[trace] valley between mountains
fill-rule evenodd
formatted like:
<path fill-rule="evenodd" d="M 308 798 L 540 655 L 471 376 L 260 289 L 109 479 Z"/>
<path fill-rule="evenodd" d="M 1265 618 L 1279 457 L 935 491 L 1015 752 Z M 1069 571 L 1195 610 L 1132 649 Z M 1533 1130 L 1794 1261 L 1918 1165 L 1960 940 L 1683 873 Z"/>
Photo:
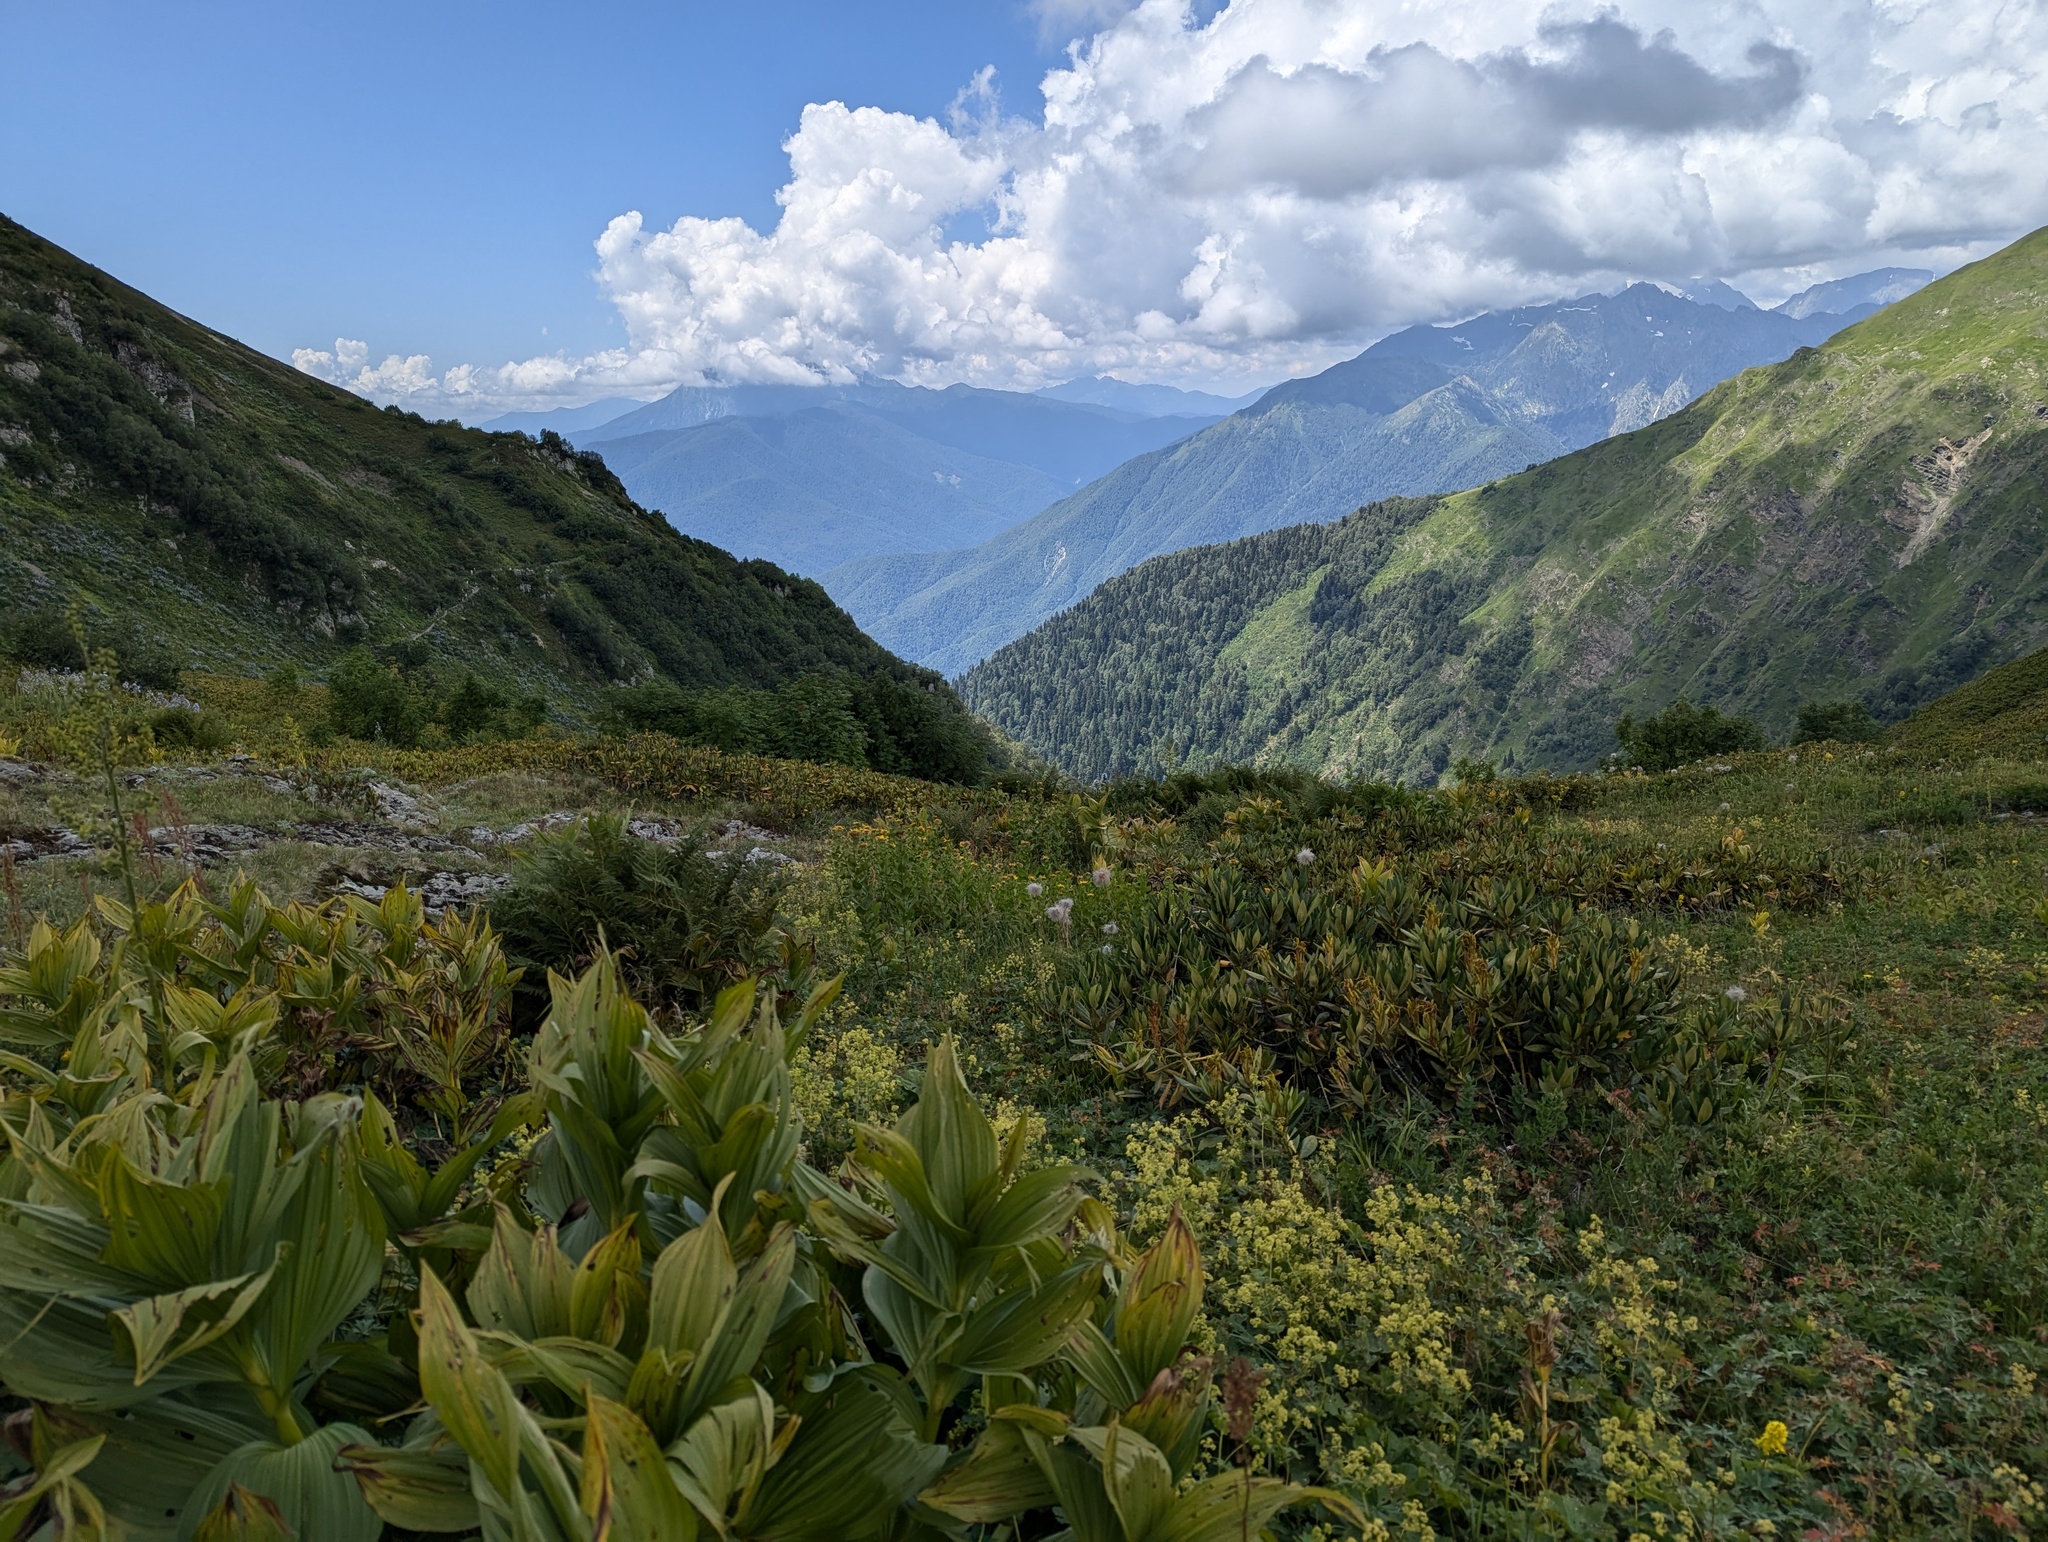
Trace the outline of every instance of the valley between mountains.
<path fill-rule="evenodd" d="M 1625 712 L 1654 712 L 1681 696 L 1753 716 L 1782 735 L 1802 702 L 1856 698 L 1887 720 L 2048 639 L 2048 233 L 2037 233 L 1776 364 L 1744 371 L 1670 417 L 1446 496 L 1377 500 L 1333 525 L 1304 525 L 1157 558 L 1118 577 L 963 675 L 965 698 L 1004 729 L 1084 780 L 1240 761 L 1429 783 L 1462 755 L 1525 769 L 1588 768 L 1613 749 L 1612 724 Z"/>

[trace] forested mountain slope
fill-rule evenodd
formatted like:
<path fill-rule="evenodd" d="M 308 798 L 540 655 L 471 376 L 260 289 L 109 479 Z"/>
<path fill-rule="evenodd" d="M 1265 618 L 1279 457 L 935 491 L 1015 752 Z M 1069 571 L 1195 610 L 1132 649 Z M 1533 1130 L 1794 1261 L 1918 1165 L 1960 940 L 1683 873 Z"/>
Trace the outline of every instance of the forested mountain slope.
<path fill-rule="evenodd" d="M 771 685 L 827 667 L 937 685 L 872 643 L 817 585 L 681 535 L 634 503 L 598 458 L 512 434 L 491 435 L 372 406 L 179 316 L 0 217 L 0 614 L 12 619 L 78 605 L 95 632 L 118 629 L 186 664 L 253 672 L 290 660 L 320 670 L 353 642 L 409 643 L 506 685 L 577 703 L 608 681 L 656 674 L 684 686 Z"/>
<path fill-rule="evenodd" d="M 1072 772 L 1089 777 L 1173 763 L 1247 759 L 1427 781 L 1462 753 L 1520 766 L 1587 767 L 1612 746 L 1611 725 L 1622 712 L 1656 710 L 1678 696 L 1754 714 L 1782 732 L 1800 701 L 1857 695 L 1891 719 L 2048 639 L 2048 232 L 2037 232 L 1780 364 L 1743 373 L 1676 415 L 1524 473 L 1443 498 L 1380 503 L 1342 521 L 1164 557 L 1120 578 L 968 674 L 962 688 L 971 705 Z"/>
<path fill-rule="evenodd" d="M 1367 501 L 1468 488 L 1664 416 L 1743 367 L 1778 360 L 1831 334 L 1843 321 L 1826 313 L 1800 317 L 1689 299 L 1649 283 L 1621 292 L 1484 315 L 1454 326 L 1409 328 L 1322 374 L 1277 385 L 1248 408 L 1171 447 L 1133 461 L 976 549 L 866 558 L 825 573 L 826 586 L 871 633 L 895 650 L 950 674 L 960 671 L 1134 565 L 1158 554 L 1313 520 L 1333 519 Z"/>

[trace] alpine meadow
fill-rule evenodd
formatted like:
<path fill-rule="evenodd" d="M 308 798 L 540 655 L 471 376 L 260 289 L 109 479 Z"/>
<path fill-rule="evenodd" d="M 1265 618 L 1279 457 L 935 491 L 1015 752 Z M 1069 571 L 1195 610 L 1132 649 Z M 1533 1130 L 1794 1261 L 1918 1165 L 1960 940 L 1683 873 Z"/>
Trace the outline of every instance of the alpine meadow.
<path fill-rule="evenodd" d="M 602 27 L 519 0 L 452 33 L 445 8 L 155 18 L 115 0 L 88 45 L 64 8 L 0 20 L 37 137 L 0 166 L 0 252 L 0 1542 L 2020 1542 L 2048 1536 L 2048 240 L 2035 197 L 2039 18 L 1966 0 L 1935 24 L 1874 5 L 1390 7 L 1377 1 L 622 9 Z M 594 208 L 609 218 L 561 295 L 535 276 Z M 768 122 L 791 169 L 781 188 L 752 187 Z"/>

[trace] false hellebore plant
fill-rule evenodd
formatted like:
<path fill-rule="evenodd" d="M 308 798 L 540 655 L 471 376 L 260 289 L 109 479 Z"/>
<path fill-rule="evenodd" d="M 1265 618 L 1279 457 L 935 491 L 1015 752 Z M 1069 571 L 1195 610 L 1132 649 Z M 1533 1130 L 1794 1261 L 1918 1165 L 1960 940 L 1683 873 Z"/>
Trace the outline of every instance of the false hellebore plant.
<path fill-rule="evenodd" d="M 667 1032 L 625 993 L 609 957 L 574 982 L 551 976 L 552 1010 L 530 1049 L 526 1089 L 507 1099 L 487 1131 L 432 1165 L 374 1095 L 267 1099 L 256 1075 L 279 1015 L 247 981 L 219 994 L 242 1003 L 209 1057 L 186 1052 L 153 1078 L 151 1002 L 117 947 L 66 974 L 95 1005 L 77 1015 L 66 1055 L 6 1056 L 11 1082 L 0 1098 L 0 1385 L 25 1408 L 7 1426 L 34 1470 L 0 1489 L 0 1539 L 119 1533 L 164 1542 L 373 1542 L 387 1527 L 508 1542 L 653 1542 L 1066 1537 L 1078 1542 L 1217 1542 L 1254 1537 L 1282 1507 L 1313 1498 L 1348 1516 L 1342 1499 L 1233 1468 L 1198 1478 L 1210 1431 L 1210 1364 L 1186 1351 L 1203 1292 L 1196 1241 L 1178 1218 L 1149 1250 L 1132 1255 L 1078 1168 L 1027 1168 L 1023 1123 L 1001 1142 L 969 1090 L 950 1041 L 931 1050 L 919 1102 L 891 1129 L 862 1127 L 855 1159 L 831 1177 L 803 1163 L 788 1061 L 837 987 L 821 989 L 785 1026 L 774 994 L 733 986 L 702 1024 Z M 442 1130 L 480 1124 L 448 1108 Z"/>

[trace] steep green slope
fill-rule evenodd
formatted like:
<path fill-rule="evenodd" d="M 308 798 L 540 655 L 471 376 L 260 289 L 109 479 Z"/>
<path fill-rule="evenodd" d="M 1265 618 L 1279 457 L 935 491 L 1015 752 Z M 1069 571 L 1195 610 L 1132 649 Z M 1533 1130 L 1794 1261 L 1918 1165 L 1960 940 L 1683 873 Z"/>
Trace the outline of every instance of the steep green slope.
<path fill-rule="evenodd" d="M 1245 758 L 1429 780 L 1461 753 L 1523 766 L 1584 767 L 1611 747 L 1611 724 L 1624 711 L 1656 710 L 1679 695 L 1752 714 L 1782 731 L 1801 700 L 1860 695 L 1889 719 L 2048 639 L 2048 486 L 2048 232 L 2038 232 L 1783 363 L 1738 375 L 1677 415 L 1514 477 L 1425 503 L 1378 506 L 1339 524 L 1169 558 L 1111 584 L 965 677 L 968 701 L 1067 769 L 1090 777 L 1172 761 Z"/>
<path fill-rule="evenodd" d="M 567 704 L 586 703 L 606 681 L 657 675 L 688 687 L 769 686 L 826 667 L 943 689 L 863 636 L 816 584 L 682 536 L 632 502 L 598 458 L 514 435 L 491 435 L 371 406 L 178 316 L 0 217 L 0 616 L 81 605 L 95 626 L 123 629 L 182 663 L 248 671 L 291 660 L 320 670 L 354 641 L 423 643 L 438 659 Z"/>
<path fill-rule="evenodd" d="M 1899 747 L 1921 753 L 1966 755 L 1995 754 L 2015 758 L 2040 758 L 2048 754 L 2048 648 L 1991 669 L 1983 676 L 1935 700 L 1896 725 L 1887 738 Z"/>

